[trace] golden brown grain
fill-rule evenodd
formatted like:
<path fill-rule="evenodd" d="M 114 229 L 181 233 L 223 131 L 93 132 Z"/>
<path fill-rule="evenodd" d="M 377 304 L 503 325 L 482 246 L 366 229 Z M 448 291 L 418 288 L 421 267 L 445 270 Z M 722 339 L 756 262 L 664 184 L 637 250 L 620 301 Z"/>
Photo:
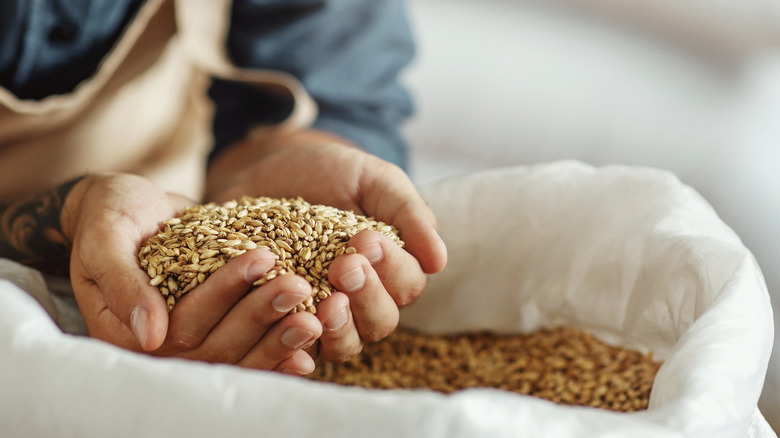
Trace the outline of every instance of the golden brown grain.
<path fill-rule="evenodd" d="M 489 387 L 544 398 L 560 404 L 590 406 L 625 412 L 646 409 L 655 375 L 660 365 L 649 355 L 607 344 L 584 331 L 571 328 L 542 329 L 529 334 L 507 336 L 483 332 L 446 335 L 431 335 L 400 329 L 380 342 L 366 345 L 362 353 L 348 362 L 337 364 L 317 360 L 317 369 L 310 377 L 315 380 L 380 389 L 403 388 L 425 388 L 445 393 L 473 387 Z"/>
<path fill-rule="evenodd" d="M 277 259 L 275 266 L 254 285 L 259 286 L 280 275 L 300 275 L 312 285 L 312 297 L 293 310 L 316 313 L 316 304 L 331 295 L 333 287 L 327 279 L 328 268 L 333 259 L 344 253 L 354 253 L 356 249 L 346 247 L 350 238 L 361 231 L 371 229 L 388 236 L 400 246 L 404 244 L 395 228 L 375 219 L 325 205 L 310 204 L 302 199 L 278 199 L 265 197 L 255 198 L 244 197 L 224 204 L 211 203 L 188 208 L 180 215 L 163 222 L 162 229 L 141 245 L 138 255 L 140 265 L 150 278 L 149 285 L 158 286 L 171 312 L 179 298 L 206 280 L 209 276 L 233 258 L 255 248 L 264 247 L 271 251 Z"/>

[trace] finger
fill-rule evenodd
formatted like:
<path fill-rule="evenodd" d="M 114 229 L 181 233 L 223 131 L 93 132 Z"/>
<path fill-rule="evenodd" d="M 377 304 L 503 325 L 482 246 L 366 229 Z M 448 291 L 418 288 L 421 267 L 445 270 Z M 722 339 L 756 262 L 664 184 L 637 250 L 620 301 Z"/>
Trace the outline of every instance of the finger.
<path fill-rule="evenodd" d="M 424 272 L 431 274 L 441 271 L 447 263 L 446 246 L 436 231 L 437 225 L 435 216 L 404 172 L 395 165 L 373 158 L 366 161 L 376 170 L 371 172 L 362 172 L 360 186 L 365 187 L 362 203 L 362 209 L 376 218 L 392 225 L 397 228 L 406 248 L 419 262 Z"/>
<path fill-rule="evenodd" d="M 322 327 L 317 317 L 308 312 L 298 312 L 286 316 L 269 330 L 263 338 L 242 358 L 237 363 L 238 365 L 251 368 L 271 370 L 277 368 L 282 361 L 291 357 L 298 351 L 308 356 L 303 350 L 309 347 L 318 339 L 322 332 Z"/>
<path fill-rule="evenodd" d="M 237 303 L 206 337 L 199 347 L 184 354 L 184 356 L 218 363 L 235 363 L 243 357 L 259 342 L 272 326 L 288 314 L 291 310 L 311 296 L 311 285 L 303 278 L 293 275 L 283 275 L 252 291 Z M 284 353 L 272 352 L 271 357 L 283 357 Z"/>
<path fill-rule="evenodd" d="M 345 362 L 360 353 L 363 345 L 354 322 L 350 308 L 349 298 L 343 293 L 335 292 L 329 297 L 319 303 L 317 307 L 317 317 L 322 322 L 323 330 L 320 339 L 319 353 L 324 360 L 335 362 Z"/>
<path fill-rule="evenodd" d="M 368 230 L 355 235 L 349 242 L 349 246 L 355 248 L 358 253 L 366 257 L 379 277 L 385 289 L 399 307 L 407 305 L 417 299 L 422 293 L 428 280 L 420 265 L 418 260 L 387 237 L 376 231 Z"/>
<path fill-rule="evenodd" d="M 375 342 L 385 337 L 394 330 L 398 323 L 399 317 L 399 311 L 392 297 L 388 294 L 368 260 L 360 254 L 345 254 L 334 259 L 329 268 L 328 278 L 334 286 L 348 297 L 352 314 L 359 334 L 362 339 L 371 342 Z"/>
<path fill-rule="evenodd" d="M 201 345 L 208 334 L 236 303 L 250 291 L 254 282 L 259 279 L 275 265 L 275 259 L 272 253 L 264 248 L 259 248 L 245 253 L 235 258 L 217 270 L 204 282 L 180 298 L 170 316 L 170 324 L 167 338 L 160 352 L 169 354 L 191 350 Z"/>
<path fill-rule="evenodd" d="M 307 375 L 312 373 L 315 369 L 315 362 L 310 355 L 303 351 L 298 350 L 293 353 L 293 355 L 282 361 L 274 370 L 287 374 L 294 375 Z"/>

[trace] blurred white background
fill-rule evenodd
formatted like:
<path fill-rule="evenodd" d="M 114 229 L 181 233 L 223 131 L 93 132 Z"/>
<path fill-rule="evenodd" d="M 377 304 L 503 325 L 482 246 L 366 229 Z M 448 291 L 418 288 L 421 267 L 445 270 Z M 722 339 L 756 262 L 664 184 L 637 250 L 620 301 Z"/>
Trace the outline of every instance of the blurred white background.
<path fill-rule="evenodd" d="M 417 101 L 417 117 L 406 127 L 412 148 L 411 177 L 420 185 L 443 178 L 488 168 L 572 159 L 595 165 L 616 164 L 647 166 L 669 170 L 701 193 L 754 253 L 765 274 L 776 316 L 780 312 L 780 211 L 780 2 L 767 0 L 678 2 L 673 0 L 555 0 L 540 2 L 525 0 L 409 0 L 410 12 L 418 42 L 418 58 L 405 78 Z M 759 407 L 775 430 L 780 430 L 780 354 L 777 340 Z M 775 317 L 776 332 L 780 323 Z"/>

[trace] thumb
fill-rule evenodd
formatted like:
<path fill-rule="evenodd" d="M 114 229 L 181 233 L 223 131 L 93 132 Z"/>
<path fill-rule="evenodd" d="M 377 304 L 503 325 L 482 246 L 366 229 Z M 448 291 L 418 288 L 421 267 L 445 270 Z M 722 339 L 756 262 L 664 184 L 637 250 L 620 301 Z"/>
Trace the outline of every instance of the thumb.
<path fill-rule="evenodd" d="M 85 246 L 73 249 L 81 253 L 79 266 L 73 266 L 72 279 L 78 279 L 86 293 L 77 293 L 79 304 L 91 335 L 123 347 L 153 351 L 160 347 L 165 339 L 168 328 L 168 308 L 162 295 L 156 287 L 150 285 L 147 273 L 142 270 L 134 256 L 136 252 L 135 247 L 121 248 L 116 239 L 112 242 L 101 239 L 88 239 Z M 78 286 L 74 283 L 74 293 Z"/>
<path fill-rule="evenodd" d="M 102 293 L 108 310 L 120 320 L 123 325 L 130 329 L 138 345 L 145 351 L 152 351 L 158 349 L 164 342 L 168 328 L 169 312 L 164 299 L 157 288 L 149 284 L 149 278 L 136 263 L 128 263 L 121 260 L 112 260 L 106 265 L 111 267 L 97 281 L 98 286 Z"/>
<path fill-rule="evenodd" d="M 126 309 L 120 310 L 119 308 L 113 311 L 122 318 L 124 323 L 129 326 L 136 340 L 144 351 L 152 351 L 158 349 L 163 343 L 165 339 L 168 327 L 168 309 L 163 301 L 159 291 L 151 291 L 152 296 L 145 292 L 139 294 L 129 300 L 127 307 L 132 309 L 129 313 L 129 321 L 127 321 L 121 316 L 128 315 Z"/>
<path fill-rule="evenodd" d="M 396 227 L 399 231 L 407 251 L 417 259 L 425 273 L 432 274 L 442 271 L 447 263 L 447 252 L 446 245 L 438 234 L 436 217 L 412 183 L 400 169 L 386 162 L 385 165 L 376 167 L 386 171 L 366 172 L 361 173 L 361 185 L 364 189 L 362 204 L 369 214 Z"/>
<path fill-rule="evenodd" d="M 447 251 L 445 243 L 437 233 L 435 218 L 423 202 L 405 204 L 395 215 L 393 223 L 398 229 L 408 251 L 417 258 L 423 271 L 428 274 L 434 274 L 443 270 L 447 262 Z"/>

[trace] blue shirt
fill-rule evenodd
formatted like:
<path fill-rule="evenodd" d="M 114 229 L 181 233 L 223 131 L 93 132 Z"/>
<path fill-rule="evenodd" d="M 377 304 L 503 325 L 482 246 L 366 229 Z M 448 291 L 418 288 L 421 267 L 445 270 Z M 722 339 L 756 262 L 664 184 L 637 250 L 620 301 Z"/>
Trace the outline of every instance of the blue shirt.
<path fill-rule="evenodd" d="M 284 71 L 299 79 L 318 104 L 320 112 L 313 126 L 345 137 L 374 155 L 404 167 L 407 160 L 405 143 L 400 133 L 400 125 L 412 112 L 411 98 L 398 81 L 398 74 L 413 58 L 413 43 L 402 0 L 234 0 L 227 42 L 229 55 L 237 66 Z M 21 99 L 41 99 L 49 95 L 69 93 L 81 82 L 91 77 L 142 4 L 144 0 L 1 0 L 0 5 L 0 84 Z M 213 156 L 230 144 L 242 138 L 253 125 L 278 123 L 290 114 L 292 103 L 289 96 L 235 82 L 215 79 L 209 91 L 216 110 L 213 125 L 215 141 Z"/>

